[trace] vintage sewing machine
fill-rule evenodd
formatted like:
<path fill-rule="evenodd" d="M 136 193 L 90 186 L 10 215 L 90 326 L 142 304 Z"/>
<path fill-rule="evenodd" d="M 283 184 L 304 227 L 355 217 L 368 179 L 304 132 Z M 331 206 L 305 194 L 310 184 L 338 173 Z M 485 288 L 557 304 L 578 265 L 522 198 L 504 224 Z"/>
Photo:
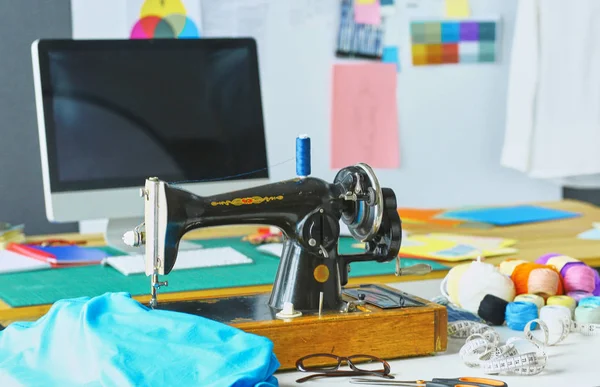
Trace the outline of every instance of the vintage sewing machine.
<path fill-rule="evenodd" d="M 151 307 L 195 314 L 233 325 L 243 330 L 270 338 L 282 369 L 294 368 L 296 359 L 311 353 L 330 352 L 342 355 L 365 353 L 391 358 L 431 354 L 446 349 L 447 314 L 444 307 L 387 286 L 368 284 L 347 287 L 350 265 L 355 262 L 370 261 L 387 262 L 396 259 L 396 275 L 421 274 L 431 271 L 427 264 L 401 268 L 398 255 L 401 244 L 401 225 L 394 191 L 381 187 L 372 169 L 367 164 L 357 164 L 340 170 L 332 183 L 306 176 L 248 189 L 206 197 L 198 196 L 154 178 L 147 179 L 142 194 L 145 201 L 145 223 L 124 237 L 130 245 L 145 245 L 146 275 L 151 276 Z M 271 293 L 175 302 L 158 302 L 157 292 L 164 284 L 158 276 L 169 274 L 176 262 L 179 242 L 187 232 L 200 228 L 240 224 L 272 225 L 281 229 L 284 236 L 284 247 Z M 365 253 L 354 255 L 340 255 L 337 248 L 340 235 L 340 220 L 347 225 L 354 239 L 365 243 Z"/>

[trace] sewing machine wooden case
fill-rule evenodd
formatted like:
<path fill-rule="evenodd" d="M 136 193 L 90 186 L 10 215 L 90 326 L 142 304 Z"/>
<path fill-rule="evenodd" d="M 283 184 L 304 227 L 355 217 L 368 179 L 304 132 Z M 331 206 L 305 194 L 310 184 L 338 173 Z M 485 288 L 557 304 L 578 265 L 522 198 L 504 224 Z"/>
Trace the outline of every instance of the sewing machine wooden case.
<path fill-rule="evenodd" d="M 222 322 L 248 332 L 269 338 L 274 344 L 274 350 L 283 370 L 295 368 L 295 361 L 306 355 L 316 353 L 330 353 L 346 356 L 354 354 L 370 354 L 386 359 L 390 359 L 428 355 L 447 350 L 447 312 L 445 307 L 406 293 L 391 287 L 379 285 L 369 285 L 349 286 L 343 289 L 344 300 L 351 303 L 357 301 L 356 294 L 366 294 L 364 304 L 356 306 L 354 311 L 333 312 L 313 313 L 286 320 L 277 318 L 274 310 L 267 305 L 271 293 L 251 294 L 238 296 L 159 303 L 158 308 L 194 314 Z M 369 302 L 375 299 L 376 303 L 388 303 L 379 307 Z"/>

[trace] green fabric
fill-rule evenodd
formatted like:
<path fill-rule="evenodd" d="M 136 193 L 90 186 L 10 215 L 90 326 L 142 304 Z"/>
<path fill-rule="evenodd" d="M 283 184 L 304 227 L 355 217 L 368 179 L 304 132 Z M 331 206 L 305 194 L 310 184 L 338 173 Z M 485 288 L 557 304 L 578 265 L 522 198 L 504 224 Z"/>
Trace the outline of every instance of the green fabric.
<path fill-rule="evenodd" d="M 73 298 L 86 296 L 93 297 L 101 295 L 106 292 L 127 292 L 134 296 L 149 294 L 150 279 L 142 274 L 125 276 L 109 266 L 96 265 L 6 274 L 0 275 L 0 298 L 12 307 L 18 307 L 53 303 L 61 299 Z M 253 264 L 234 266 L 227 266 L 174 271 L 160 279 L 169 281 L 169 285 L 160 289 L 161 293 L 272 284 L 278 267 L 279 258 L 259 251 L 253 245 L 238 238 L 222 238 L 224 239 L 203 240 L 199 242 L 206 248 L 225 246 L 231 246 L 253 260 Z M 394 274 L 395 262 L 386 263 L 368 262 L 356 262 L 351 265 L 350 277 L 390 274 Z M 356 241 L 351 238 L 340 238 L 340 254 L 355 254 L 362 251 L 351 246 Z M 425 262 L 431 264 L 434 270 L 443 270 L 449 268 L 436 262 L 402 258 L 402 266 Z M 113 255 L 122 255 L 116 249 L 104 248 Z"/>

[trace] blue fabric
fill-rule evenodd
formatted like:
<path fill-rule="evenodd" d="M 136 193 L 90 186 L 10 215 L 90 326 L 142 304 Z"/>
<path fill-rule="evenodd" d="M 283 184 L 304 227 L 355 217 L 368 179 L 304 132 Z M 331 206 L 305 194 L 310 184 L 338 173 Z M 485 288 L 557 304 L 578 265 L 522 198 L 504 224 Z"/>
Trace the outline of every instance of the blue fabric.
<path fill-rule="evenodd" d="M 251 386 L 270 387 L 279 385 L 273 374 L 280 366 L 273 352 L 273 344 L 269 339 L 244 332 L 236 328 L 197 316 L 174 312 L 148 309 L 124 293 L 108 293 L 98 297 L 63 300 L 55 303 L 46 315 L 35 322 L 13 323 L 0 333 L 0 386 L 117 386 L 121 387 L 132 386 Z"/>

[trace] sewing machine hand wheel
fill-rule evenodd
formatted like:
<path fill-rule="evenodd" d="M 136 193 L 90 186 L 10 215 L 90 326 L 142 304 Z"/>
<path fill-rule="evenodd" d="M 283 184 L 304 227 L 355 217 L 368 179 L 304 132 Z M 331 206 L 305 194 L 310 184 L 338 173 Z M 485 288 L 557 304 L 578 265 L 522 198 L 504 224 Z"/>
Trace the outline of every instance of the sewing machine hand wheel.
<path fill-rule="evenodd" d="M 397 204 L 394 192 L 390 189 L 381 187 L 373 171 L 368 165 L 360 163 L 340 170 L 334 180 L 334 184 L 339 184 L 343 189 L 342 195 L 345 202 L 345 208 L 342 212 L 341 220 L 347 225 L 352 237 L 365 243 L 365 254 L 339 256 L 340 281 L 342 286 L 347 284 L 350 262 L 369 261 L 386 262 L 398 257 L 401 244 L 401 222 L 397 210 Z"/>

